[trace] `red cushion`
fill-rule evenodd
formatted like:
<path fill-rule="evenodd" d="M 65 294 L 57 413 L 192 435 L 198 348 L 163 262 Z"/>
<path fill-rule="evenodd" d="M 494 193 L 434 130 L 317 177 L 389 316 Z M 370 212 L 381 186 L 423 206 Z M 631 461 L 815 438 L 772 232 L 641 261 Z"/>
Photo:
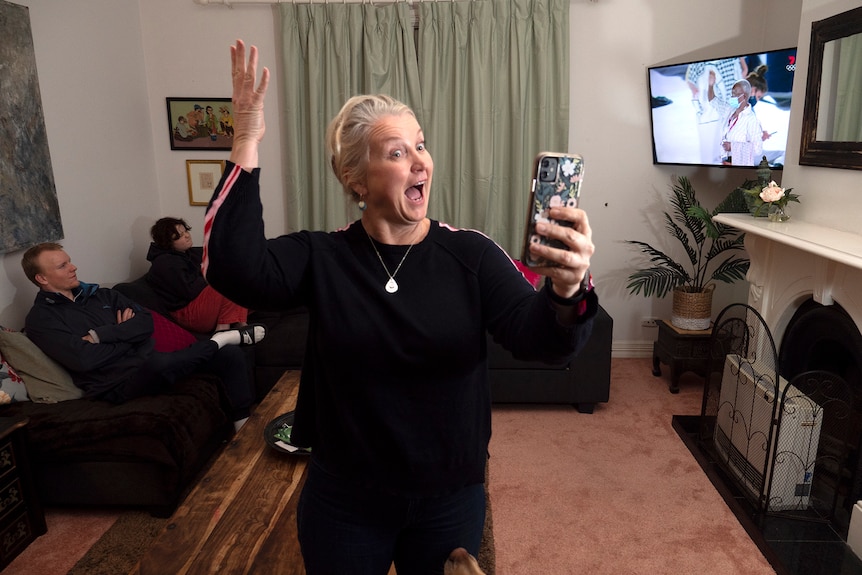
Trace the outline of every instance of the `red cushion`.
<path fill-rule="evenodd" d="M 159 352 L 171 352 L 186 348 L 196 341 L 195 336 L 177 324 L 154 311 L 150 310 L 153 320 L 154 328 L 153 337 L 155 341 L 155 350 Z"/>

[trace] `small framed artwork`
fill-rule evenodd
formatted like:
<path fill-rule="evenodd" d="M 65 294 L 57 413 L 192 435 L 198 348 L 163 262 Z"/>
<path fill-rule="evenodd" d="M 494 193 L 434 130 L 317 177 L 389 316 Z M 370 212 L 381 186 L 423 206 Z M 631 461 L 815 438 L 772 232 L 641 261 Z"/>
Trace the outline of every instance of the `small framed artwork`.
<path fill-rule="evenodd" d="M 188 188 L 190 205 L 198 205 L 207 206 L 222 176 L 226 163 L 224 160 L 186 160 L 188 180 Z"/>
<path fill-rule="evenodd" d="M 172 150 L 230 150 L 234 133 L 231 98 L 173 98 L 166 98 L 170 144 Z"/>

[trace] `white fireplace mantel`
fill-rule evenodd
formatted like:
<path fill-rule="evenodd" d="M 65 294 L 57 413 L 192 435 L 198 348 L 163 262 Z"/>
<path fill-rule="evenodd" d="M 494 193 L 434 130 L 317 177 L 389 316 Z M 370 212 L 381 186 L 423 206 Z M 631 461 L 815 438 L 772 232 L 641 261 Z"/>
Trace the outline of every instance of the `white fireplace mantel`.
<path fill-rule="evenodd" d="M 747 278 L 750 283 L 749 304 L 762 314 L 778 346 L 793 314 L 803 302 L 810 298 L 824 305 L 840 304 L 850 315 L 858 327 L 862 325 L 862 235 L 833 229 L 828 227 L 792 219 L 785 223 L 772 222 L 765 218 L 755 218 L 748 214 L 721 214 L 714 217 L 717 222 L 734 227 L 745 233 L 745 245 L 751 264 Z"/>
<path fill-rule="evenodd" d="M 770 221 L 766 218 L 756 218 L 746 214 L 719 214 L 713 219 L 723 224 L 732 226 L 746 233 L 756 234 L 801 250 L 810 252 L 825 258 L 843 263 L 849 266 L 862 269 L 862 235 L 837 230 L 827 227 L 796 220 L 780 223 Z"/>

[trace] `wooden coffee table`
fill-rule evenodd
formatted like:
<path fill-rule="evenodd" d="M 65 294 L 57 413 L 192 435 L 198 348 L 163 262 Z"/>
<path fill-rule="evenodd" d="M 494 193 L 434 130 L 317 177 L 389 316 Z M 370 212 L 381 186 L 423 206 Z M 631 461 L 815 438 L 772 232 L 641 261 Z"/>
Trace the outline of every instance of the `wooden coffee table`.
<path fill-rule="evenodd" d="M 304 575 L 305 571 L 296 534 L 296 506 L 304 479 L 308 457 L 304 455 L 291 455 L 278 452 L 266 444 L 263 435 L 264 427 L 274 418 L 295 408 L 300 372 L 288 371 L 275 385 L 256 409 L 248 421 L 213 463 L 202 479 L 176 511 L 162 532 L 131 573 L 142 575 L 187 574 L 218 574 Z"/>

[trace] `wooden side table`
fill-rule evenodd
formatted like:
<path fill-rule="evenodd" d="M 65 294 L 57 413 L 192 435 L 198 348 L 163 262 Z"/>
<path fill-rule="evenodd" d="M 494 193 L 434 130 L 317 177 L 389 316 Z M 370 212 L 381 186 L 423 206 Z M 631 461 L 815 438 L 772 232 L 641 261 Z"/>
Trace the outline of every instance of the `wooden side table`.
<path fill-rule="evenodd" d="M 0 570 L 4 569 L 12 560 L 36 538 L 47 531 L 44 514 L 35 489 L 27 456 L 27 447 L 26 426 L 30 419 L 0 418 Z"/>
<path fill-rule="evenodd" d="M 658 320 L 658 339 L 654 342 L 653 361 L 653 376 L 661 376 L 661 363 L 669 364 L 671 371 L 671 382 L 668 387 L 671 393 L 679 393 L 678 381 L 681 374 L 688 371 L 694 372 L 705 378 L 708 365 L 709 345 L 712 330 L 686 330 L 678 328 L 670 323 L 663 320 Z"/>

